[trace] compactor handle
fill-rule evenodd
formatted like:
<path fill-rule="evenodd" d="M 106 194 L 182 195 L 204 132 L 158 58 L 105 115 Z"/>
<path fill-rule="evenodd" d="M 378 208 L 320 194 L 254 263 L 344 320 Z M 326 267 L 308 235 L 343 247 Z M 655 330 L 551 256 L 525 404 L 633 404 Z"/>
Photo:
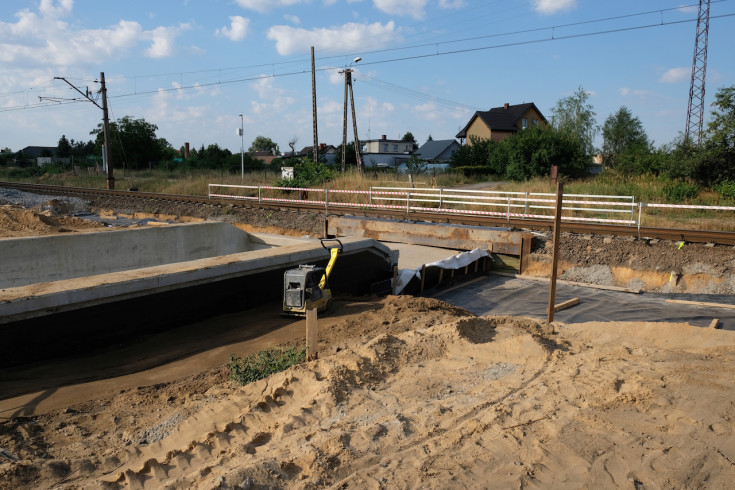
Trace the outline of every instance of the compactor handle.
<path fill-rule="evenodd" d="M 328 248 L 325 244 L 325 242 L 335 242 L 339 245 L 336 248 L 341 252 L 343 249 L 343 245 L 340 240 L 336 238 L 331 238 L 333 239 L 321 239 L 321 243 L 322 247 L 329 251 L 332 248 Z"/>

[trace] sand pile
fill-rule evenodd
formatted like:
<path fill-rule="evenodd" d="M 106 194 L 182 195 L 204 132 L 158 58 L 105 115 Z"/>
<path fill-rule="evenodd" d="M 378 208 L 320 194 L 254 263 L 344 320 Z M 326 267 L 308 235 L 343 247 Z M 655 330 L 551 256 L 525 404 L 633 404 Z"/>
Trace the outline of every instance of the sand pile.
<path fill-rule="evenodd" d="M 549 325 L 526 318 L 474 317 L 438 301 L 391 297 L 375 311 L 340 320 L 321 335 L 322 358 L 241 388 L 223 379 L 221 371 L 162 386 L 145 387 L 38 416 L 16 419 L 0 424 L 0 445 L 7 454 L 0 457 L 0 488 L 208 488 L 456 488 L 519 487 L 732 488 L 735 477 L 735 334 L 668 323 Z M 357 330 L 348 341 L 351 326 Z"/>

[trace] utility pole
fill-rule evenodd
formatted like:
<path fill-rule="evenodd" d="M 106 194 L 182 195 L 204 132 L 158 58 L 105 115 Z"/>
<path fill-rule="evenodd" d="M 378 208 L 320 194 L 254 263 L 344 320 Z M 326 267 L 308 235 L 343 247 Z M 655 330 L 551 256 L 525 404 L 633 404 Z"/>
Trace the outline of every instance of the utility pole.
<path fill-rule="evenodd" d="M 312 45 L 311 50 L 311 59 L 312 81 L 312 91 L 313 113 L 313 153 L 314 162 L 318 162 L 318 137 L 317 114 L 317 101 L 316 94 L 315 71 L 315 65 L 314 48 Z"/>
<path fill-rule="evenodd" d="M 103 134 L 104 138 L 103 153 L 103 158 L 107 168 L 107 189 L 114 189 L 114 180 L 111 153 L 109 131 L 109 122 L 107 98 L 107 92 L 104 75 L 104 72 L 100 72 L 100 78 L 101 88 L 100 92 L 102 99 L 102 105 L 100 106 L 95 99 L 91 98 L 89 90 L 83 92 L 63 77 L 54 77 L 54 79 L 62 80 L 83 96 L 83 97 L 103 111 Z M 39 97 L 41 100 L 50 98 Z"/>
<path fill-rule="evenodd" d="M 107 189 L 114 189 L 114 182 L 113 169 L 111 155 L 109 131 L 109 120 L 107 98 L 107 91 L 105 81 L 104 72 L 101 72 L 100 76 L 101 82 L 101 91 L 102 101 L 103 119 L 104 145 L 105 159 L 107 167 Z"/>
<path fill-rule="evenodd" d="M 344 108 L 343 115 L 343 134 L 342 157 L 342 171 L 344 174 L 346 167 L 346 156 L 347 122 L 347 113 L 348 91 L 351 103 L 351 111 L 353 123 L 355 152 L 356 156 L 356 164 L 359 172 L 362 170 L 362 163 L 360 155 L 359 142 L 355 116 L 355 108 L 354 97 L 352 87 L 352 74 L 353 70 L 351 68 L 352 64 L 361 61 L 361 57 L 356 57 L 347 69 L 340 72 L 345 74 Z"/>
<path fill-rule="evenodd" d="M 241 120 L 241 127 L 238 132 L 241 137 L 241 179 L 244 183 L 244 116 L 242 112 L 239 116 Z"/>
<path fill-rule="evenodd" d="M 710 0 L 700 0 L 692 68 L 685 133 L 685 139 L 700 145 L 703 130 L 706 71 L 710 4 Z"/>

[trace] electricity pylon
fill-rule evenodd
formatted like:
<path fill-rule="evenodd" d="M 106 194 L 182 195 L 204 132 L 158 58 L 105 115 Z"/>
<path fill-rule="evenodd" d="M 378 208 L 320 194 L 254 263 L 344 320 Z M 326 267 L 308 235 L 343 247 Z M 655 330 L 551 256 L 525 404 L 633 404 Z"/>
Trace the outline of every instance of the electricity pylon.
<path fill-rule="evenodd" d="M 685 139 L 699 145 L 701 141 L 703 130 L 705 89 L 709 22 L 710 0 L 700 0 L 696 34 L 690 86 L 685 133 Z"/>

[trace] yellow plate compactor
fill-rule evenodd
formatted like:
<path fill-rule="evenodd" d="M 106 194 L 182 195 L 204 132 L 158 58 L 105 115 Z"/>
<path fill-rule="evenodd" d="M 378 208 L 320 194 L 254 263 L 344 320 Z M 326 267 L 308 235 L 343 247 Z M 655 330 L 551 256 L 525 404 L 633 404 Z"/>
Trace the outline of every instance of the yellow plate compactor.
<path fill-rule="evenodd" d="M 330 259 L 325 269 L 312 265 L 301 265 L 297 268 L 286 271 L 284 275 L 283 314 L 297 316 L 305 315 L 307 310 L 316 308 L 318 312 L 324 312 L 331 304 L 332 294 L 328 284 L 328 280 L 338 256 L 343 250 L 342 243 L 337 239 L 322 239 L 321 243 L 324 248 L 330 251 Z M 325 243 L 336 242 L 335 246 L 328 248 Z"/>

